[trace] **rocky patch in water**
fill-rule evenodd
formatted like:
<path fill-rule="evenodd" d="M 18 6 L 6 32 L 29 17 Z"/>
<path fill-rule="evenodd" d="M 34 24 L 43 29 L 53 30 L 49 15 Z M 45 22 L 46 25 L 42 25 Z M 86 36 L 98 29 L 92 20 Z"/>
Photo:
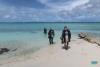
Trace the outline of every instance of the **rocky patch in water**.
<path fill-rule="evenodd" d="M 78 37 L 80 37 L 80 39 L 83 39 L 89 42 L 97 44 L 100 46 L 100 38 L 93 37 L 88 34 L 89 33 L 82 33 L 84 32 L 80 33 L 79 32 Z"/>
<path fill-rule="evenodd" d="M 6 52 L 9 52 L 11 50 L 7 48 L 0 48 L 0 54 L 2 54 Z"/>

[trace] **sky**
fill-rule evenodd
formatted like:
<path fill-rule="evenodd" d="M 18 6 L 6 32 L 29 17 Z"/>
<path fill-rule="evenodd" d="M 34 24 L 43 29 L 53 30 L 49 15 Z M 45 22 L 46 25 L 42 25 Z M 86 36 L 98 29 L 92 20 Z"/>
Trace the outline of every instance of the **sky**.
<path fill-rule="evenodd" d="M 0 0 L 0 22 L 49 22 L 47 21 L 52 22 L 99 22 L 100 20 L 100 0 Z"/>

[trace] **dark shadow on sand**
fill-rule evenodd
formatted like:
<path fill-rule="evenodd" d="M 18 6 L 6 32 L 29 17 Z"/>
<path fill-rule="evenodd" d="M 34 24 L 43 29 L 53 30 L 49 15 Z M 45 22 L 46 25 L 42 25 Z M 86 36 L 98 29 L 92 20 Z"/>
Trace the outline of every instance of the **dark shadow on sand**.
<path fill-rule="evenodd" d="M 69 45 L 68 48 L 67 48 L 63 46 L 62 49 L 63 49 L 67 50 L 71 48 Z"/>

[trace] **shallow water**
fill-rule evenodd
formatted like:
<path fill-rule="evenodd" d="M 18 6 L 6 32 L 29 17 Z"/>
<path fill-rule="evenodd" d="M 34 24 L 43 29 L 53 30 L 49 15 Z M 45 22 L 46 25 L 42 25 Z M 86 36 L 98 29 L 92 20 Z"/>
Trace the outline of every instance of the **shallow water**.
<path fill-rule="evenodd" d="M 55 43 L 58 43 L 60 40 L 61 32 L 63 31 L 61 31 L 65 25 L 67 25 L 71 31 L 73 36 L 71 37 L 74 38 L 76 37 L 73 35 L 77 35 L 80 32 L 88 32 L 94 34 L 96 35 L 94 36 L 98 36 L 96 37 L 100 36 L 100 23 L 0 23 L 0 48 L 4 47 L 7 48 L 11 49 L 11 51 L 7 53 L 5 53 L 2 55 L 0 55 L 0 60 L 3 59 L 14 56 L 26 55 L 27 54 L 33 53 L 43 47 L 45 47 L 49 45 L 48 39 L 47 35 L 43 34 L 43 29 L 45 26 L 48 30 L 50 27 L 54 29 L 56 34 L 54 39 Z M 12 51 L 14 50 L 16 49 L 16 51 Z"/>

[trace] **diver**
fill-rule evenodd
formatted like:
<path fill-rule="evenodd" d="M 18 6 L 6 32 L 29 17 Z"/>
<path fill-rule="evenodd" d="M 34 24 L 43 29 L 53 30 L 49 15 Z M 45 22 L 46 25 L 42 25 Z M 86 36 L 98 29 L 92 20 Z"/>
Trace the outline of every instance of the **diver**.
<path fill-rule="evenodd" d="M 47 30 L 48 29 L 44 28 L 44 34 L 47 34 Z"/>
<path fill-rule="evenodd" d="M 68 30 L 67 26 L 65 26 L 63 31 L 62 32 L 61 40 L 63 45 L 64 43 L 64 47 L 62 48 L 68 49 L 68 47 L 71 37 L 71 33 L 69 29 Z"/>
<path fill-rule="evenodd" d="M 54 44 L 53 38 L 54 40 L 55 33 L 53 29 L 50 29 L 48 33 L 49 42 L 50 44 Z"/>

